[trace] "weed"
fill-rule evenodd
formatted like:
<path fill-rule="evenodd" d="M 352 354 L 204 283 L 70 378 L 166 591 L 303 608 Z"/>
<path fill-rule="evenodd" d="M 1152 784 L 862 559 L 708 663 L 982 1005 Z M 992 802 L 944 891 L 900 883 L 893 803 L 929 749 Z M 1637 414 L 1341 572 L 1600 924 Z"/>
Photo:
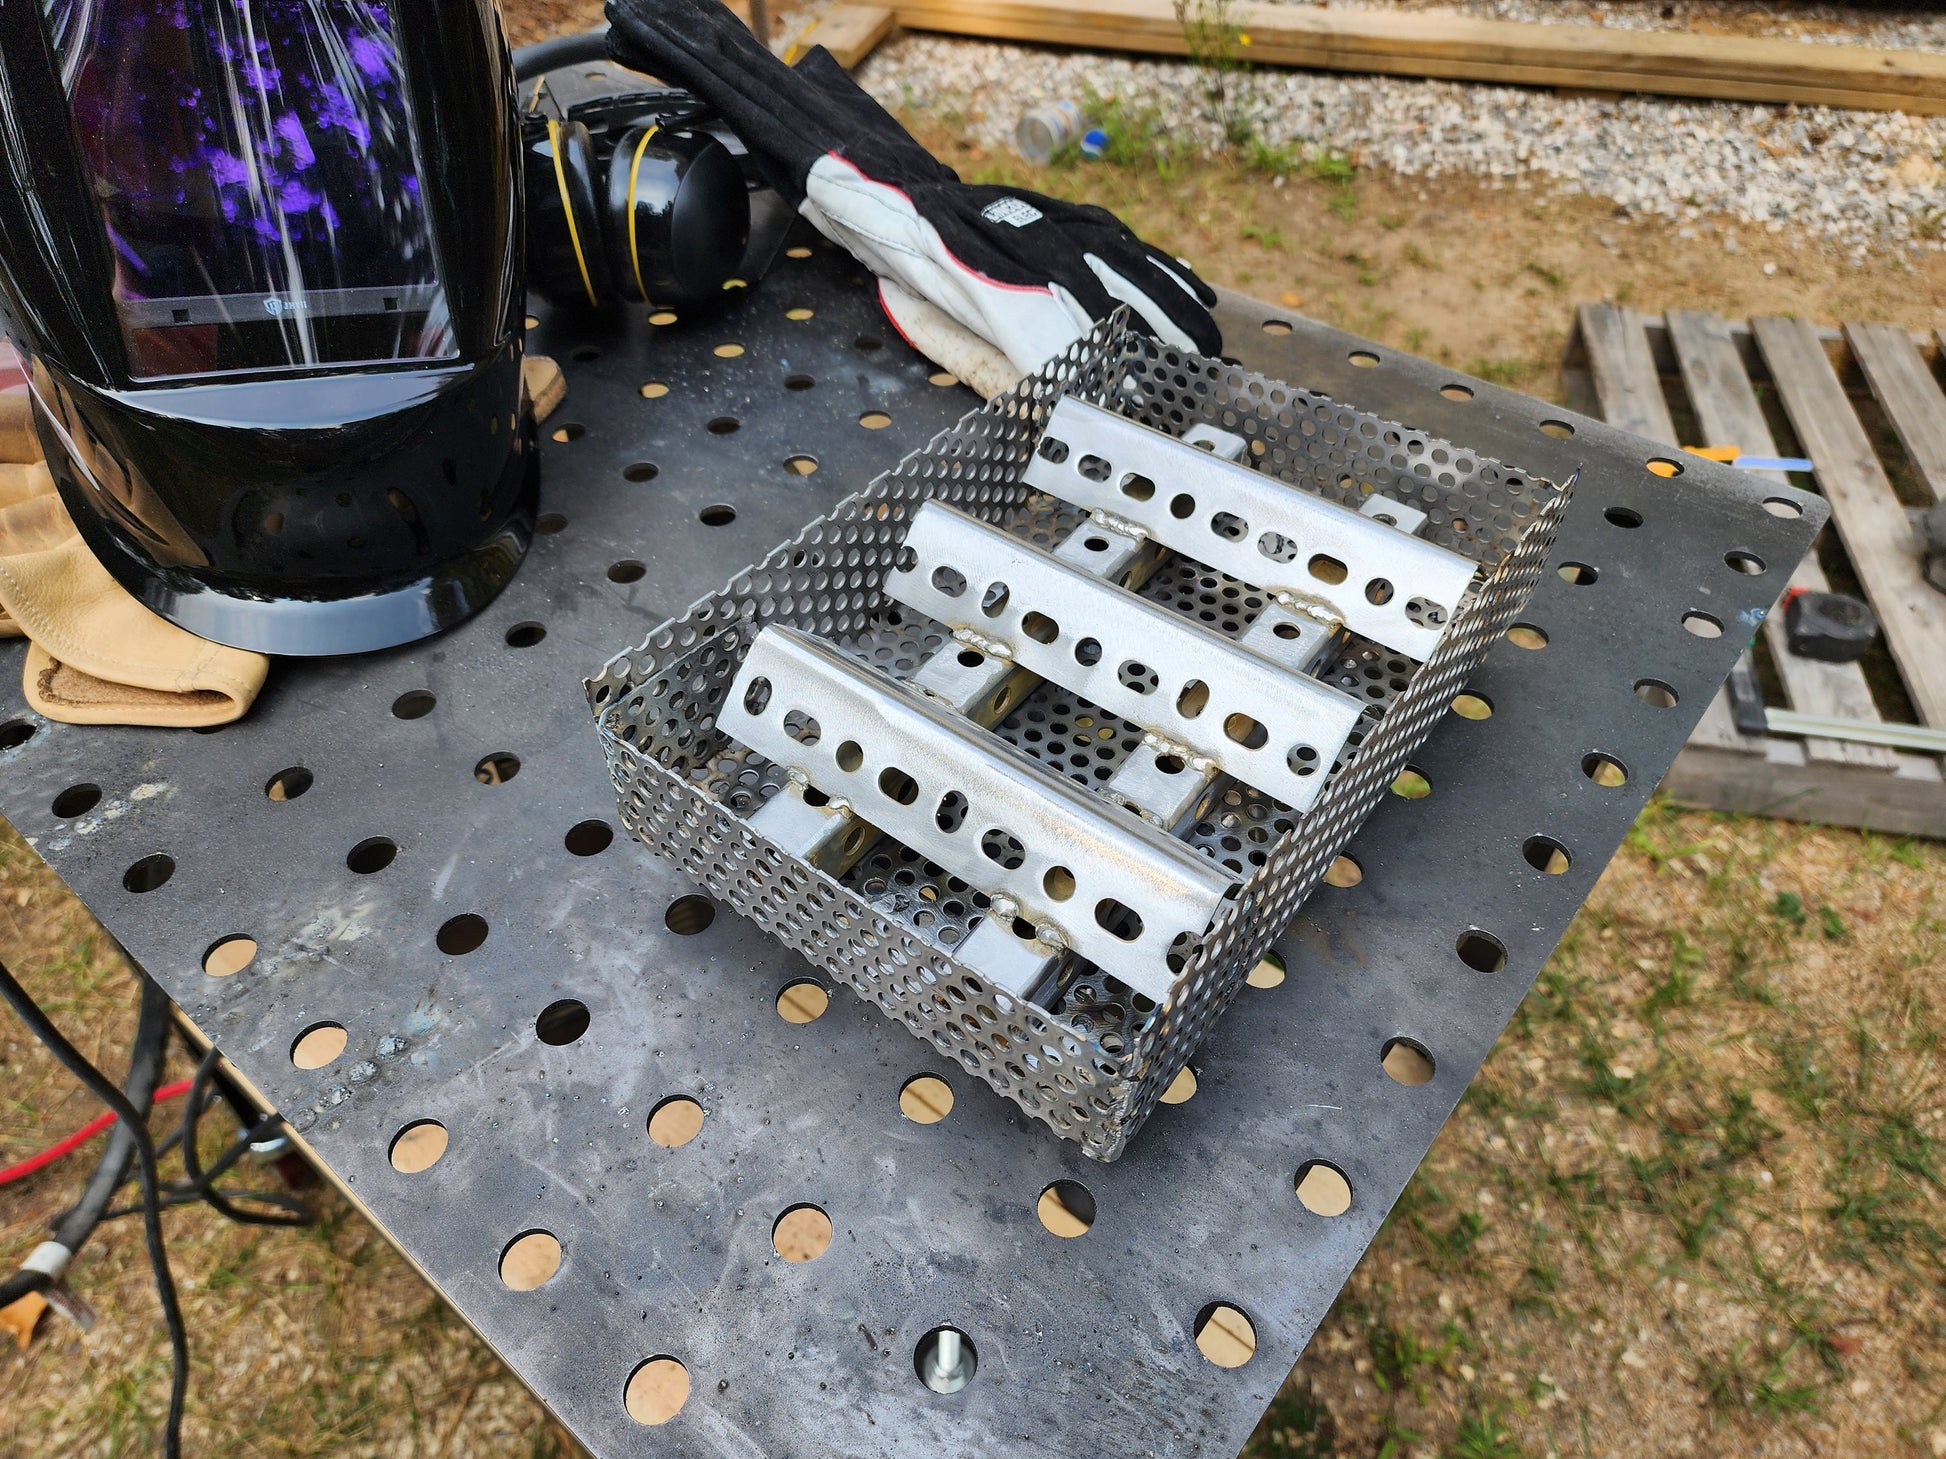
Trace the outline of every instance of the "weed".
<path fill-rule="evenodd" d="M 1295 1373 L 1270 1405 L 1256 1432 L 1255 1441 L 1249 1453 L 1251 1459 L 1328 1459 L 1334 1449 L 1334 1437 L 1328 1413 L 1316 1398 L 1309 1382 Z"/>
<path fill-rule="evenodd" d="M 1266 251 L 1283 251 L 1287 245 L 1283 233 L 1278 228 L 1252 223 L 1243 225 L 1240 231 L 1240 236 L 1247 240 L 1257 241 Z"/>
<path fill-rule="evenodd" d="M 1422 353 L 1428 337 L 1428 332 L 1426 328 L 1419 326 L 1413 326 L 1406 331 L 1405 338 L 1406 349 L 1415 354 Z"/>
<path fill-rule="evenodd" d="M 1530 259 L 1523 266 L 1524 271 L 1540 279 L 1551 287 L 1557 289 L 1564 287 L 1567 281 L 1565 273 L 1558 269 Z"/>
<path fill-rule="evenodd" d="M 1355 179 L 1356 166 L 1348 155 L 1327 150 L 1319 153 L 1313 159 L 1311 165 L 1312 175 L 1322 182 L 1347 185 Z"/>
<path fill-rule="evenodd" d="M 1643 1005 L 1644 1014 L 1654 1023 L 1663 1011 L 1693 1003 L 1696 971 L 1706 962 L 1705 952 L 1690 941 L 1681 930 L 1672 931 L 1669 967 L 1664 979 L 1654 987 Z"/>
<path fill-rule="evenodd" d="M 1484 1410 L 1470 1409 L 1462 1415 L 1450 1454 L 1451 1459 L 1524 1459 L 1526 1451 L 1505 1425 L 1500 1405 Z"/>
<path fill-rule="evenodd" d="M 1797 929 L 1805 928 L 1808 918 L 1803 899 L 1799 894 L 1792 892 L 1778 892 L 1771 905 L 1771 913 L 1778 919 Z"/>
<path fill-rule="evenodd" d="M 1381 228 L 1387 231 L 1395 231 L 1404 226 L 1406 220 L 1403 216 L 1395 214 L 1382 214 L 1377 220 Z"/>
<path fill-rule="evenodd" d="M 1239 53 L 1249 42 L 1233 15 L 1230 0 L 1173 0 L 1174 15 L 1184 36 L 1190 58 L 1201 73 L 1205 97 L 1228 142 L 1239 149 L 1247 145 L 1254 138 L 1252 69 Z"/>
<path fill-rule="evenodd" d="M 1538 363 L 1522 359 L 1476 359 L 1468 368 L 1469 372 L 1477 377 L 1499 385 L 1514 386 L 1539 373 L 1542 367 Z"/>
<path fill-rule="evenodd" d="M 1436 261 L 1424 252 L 1415 242 L 1409 240 L 1402 246 L 1401 259 L 1408 264 L 1419 267 L 1432 268 L 1437 266 Z"/>
<path fill-rule="evenodd" d="M 1301 165 L 1296 148 L 1289 144 L 1271 145 L 1254 136 L 1244 149 L 1244 163 L 1247 169 L 1257 173 L 1276 176 L 1288 176 L 1298 171 Z"/>
<path fill-rule="evenodd" d="M 1372 1359 L 1374 1380 L 1382 1392 L 1393 1395 L 1410 1389 L 1419 1403 L 1425 1403 L 1427 1375 L 1421 1370 L 1442 1368 L 1459 1347 L 1459 1331 L 1449 1324 L 1438 1346 L 1425 1344 L 1413 1330 L 1396 1326 L 1386 1320 L 1373 1325 L 1367 1338 Z"/>

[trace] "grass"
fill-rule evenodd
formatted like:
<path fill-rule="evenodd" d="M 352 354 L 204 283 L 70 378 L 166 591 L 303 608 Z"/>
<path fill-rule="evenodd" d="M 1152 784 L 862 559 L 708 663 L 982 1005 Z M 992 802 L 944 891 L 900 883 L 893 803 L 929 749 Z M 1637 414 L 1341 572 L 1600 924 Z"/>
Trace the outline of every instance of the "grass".
<path fill-rule="evenodd" d="M 1333 1455 L 1476 1456 L 1702 1453 L 1929 1455 L 1946 1447 L 1946 1156 L 1939 991 L 1946 966 L 1946 847 L 1676 811 L 1657 802 L 1644 813 L 1393 1212 L 1292 1377 L 1324 1412 Z M 1275 1454 L 1259 1433 L 1251 1459 Z"/>

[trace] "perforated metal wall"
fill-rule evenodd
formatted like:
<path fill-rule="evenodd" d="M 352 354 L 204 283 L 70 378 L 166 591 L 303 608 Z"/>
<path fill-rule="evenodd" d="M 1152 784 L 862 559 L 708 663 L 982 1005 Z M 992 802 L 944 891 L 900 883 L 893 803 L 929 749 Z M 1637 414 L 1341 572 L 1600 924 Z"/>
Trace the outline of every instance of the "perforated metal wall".
<path fill-rule="evenodd" d="M 1097 1159 L 1115 1159 L 1254 966 L 1531 590 L 1566 500 L 1551 484 L 1337 402 L 1156 344 L 1111 320 L 1008 395 L 995 398 L 708 598 L 605 667 L 588 685 L 628 828 L 726 902 L 844 981 Z M 1352 506 L 1375 490 L 1428 508 L 1435 536 L 1488 569 L 1424 667 L 1355 639 L 1325 677 L 1369 701 L 1370 713 L 1313 810 L 1301 818 L 1230 782 L 1190 842 L 1246 881 L 1185 961 L 1174 998 L 1161 1006 L 1130 996 L 1106 967 L 1057 1012 L 1005 993 L 951 955 L 982 910 L 918 865 L 889 865 L 834 881 L 748 827 L 742 818 L 777 777 L 736 759 L 714 723 L 742 654 L 764 624 L 787 624 L 837 642 L 896 677 L 912 673 L 945 633 L 885 596 L 882 583 L 918 503 L 937 498 L 1049 547 L 1072 530 L 1080 514 L 1016 479 L 1061 395 L 1074 394 L 1176 433 L 1202 419 L 1248 438 L 1260 469 Z M 1000 737 L 1089 788 L 1098 788 L 1141 739 L 1133 725 L 1045 684 L 998 726 Z M 1177 558 L 1152 577 L 1143 595 L 1234 636 L 1264 607 L 1264 595 L 1199 564 Z"/>

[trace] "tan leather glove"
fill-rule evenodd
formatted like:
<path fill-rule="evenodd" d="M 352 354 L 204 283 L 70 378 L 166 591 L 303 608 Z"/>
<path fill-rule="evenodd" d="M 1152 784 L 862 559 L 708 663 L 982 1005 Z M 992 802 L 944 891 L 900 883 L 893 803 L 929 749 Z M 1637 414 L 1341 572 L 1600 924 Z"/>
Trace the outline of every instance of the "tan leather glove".
<path fill-rule="evenodd" d="M 0 396 L 0 449 L 14 458 L 0 466 L 0 629 L 31 639 L 23 673 L 23 691 L 31 707 L 48 718 L 71 723 L 206 727 L 241 717 L 262 687 L 268 667 L 266 656 L 207 642 L 173 625 L 141 605 L 115 581 L 84 544 L 55 489 L 32 433 L 27 395 Z"/>
<path fill-rule="evenodd" d="M 269 661 L 266 656 L 202 640 L 151 612 L 120 586 L 85 546 L 56 491 L 33 432 L 27 394 L 0 395 L 0 637 L 24 634 L 31 640 L 23 672 L 23 691 L 31 707 L 50 719 L 73 723 L 192 727 L 225 724 L 245 714 L 265 681 Z M 545 356 L 526 359 L 522 379 L 539 418 L 557 405 L 565 392 L 559 366 Z"/>

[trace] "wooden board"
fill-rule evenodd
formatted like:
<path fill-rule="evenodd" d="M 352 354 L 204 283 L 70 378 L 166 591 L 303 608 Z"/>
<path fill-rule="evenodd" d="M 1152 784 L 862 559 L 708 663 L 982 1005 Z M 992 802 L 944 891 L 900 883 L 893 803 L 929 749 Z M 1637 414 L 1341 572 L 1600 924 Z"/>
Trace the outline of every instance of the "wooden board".
<path fill-rule="evenodd" d="M 1872 391 L 1899 436 L 1910 460 L 1930 491 L 1935 502 L 1946 501 L 1946 396 L 1908 334 L 1888 326 L 1873 324 L 1847 324 L 1844 335 Z"/>
<path fill-rule="evenodd" d="M 1577 310 L 1580 335 L 1593 383 L 1605 420 L 1618 427 L 1674 447 L 1679 444 L 1641 317 L 1635 311 L 1607 304 L 1588 304 Z"/>
<path fill-rule="evenodd" d="M 1228 7 L 1227 20 L 1249 43 L 1237 46 L 1238 57 L 1257 63 L 1543 86 L 1946 114 L 1946 57 L 1918 51 L 1879 51 L 1754 38 L 1486 20 L 1440 11 L 1364 11 L 1242 2 Z M 909 29 L 1174 56 L 1191 52 L 1170 0 L 909 0 L 894 7 L 898 22 Z"/>
<path fill-rule="evenodd" d="M 1914 531 L 1813 329 L 1802 320 L 1763 317 L 1752 322 L 1756 338 L 1803 449 L 1815 464 L 1818 485 L 1831 507 L 1833 523 L 1865 589 L 1911 699 L 1924 724 L 1946 728 L 1946 597 L 1924 581 Z"/>
<path fill-rule="evenodd" d="M 1726 321 L 1707 312 L 1676 310 L 1664 316 L 1687 394 L 1704 436 L 1703 445 L 1735 445 L 1750 455 L 1776 455 L 1777 447 Z M 1829 664 L 1791 654 L 1782 611 L 1772 611 L 1763 631 L 1790 707 L 1802 713 L 1869 720 L 1880 718 L 1863 672 L 1857 664 Z M 1813 761 L 1865 764 L 1890 769 L 1896 762 L 1896 753 L 1886 747 L 1831 740 L 1810 740 L 1805 743 L 1806 756 Z M 1831 587 L 1814 554 L 1806 556 L 1793 572 L 1787 587 L 1827 593 Z M 1781 473 L 1759 473 L 1782 484 L 1788 479 Z"/>
<path fill-rule="evenodd" d="M 890 35 L 896 23 L 893 10 L 883 7 L 859 5 L 838 5 L 827 12 L 794 43 L 785 56 L 790 62 L 814 45 L 823 45 L 844 68 L 853 69 Z"/>
<path fill-rule="evenodd" d="M 1663 790 L 1675 801 L 1712 809 L 1825 824 L 1861 827 L 1884 833 L 1946 839 L 1946 790 L 1932 757 L 1900 754 L 1892 771 L 1809 762 L 1796 743 L 1775 737 L 1758 742 L 1763 752 L 1756 755 L 1718 748 L 1693 736 L 1663 781 Z"/>

